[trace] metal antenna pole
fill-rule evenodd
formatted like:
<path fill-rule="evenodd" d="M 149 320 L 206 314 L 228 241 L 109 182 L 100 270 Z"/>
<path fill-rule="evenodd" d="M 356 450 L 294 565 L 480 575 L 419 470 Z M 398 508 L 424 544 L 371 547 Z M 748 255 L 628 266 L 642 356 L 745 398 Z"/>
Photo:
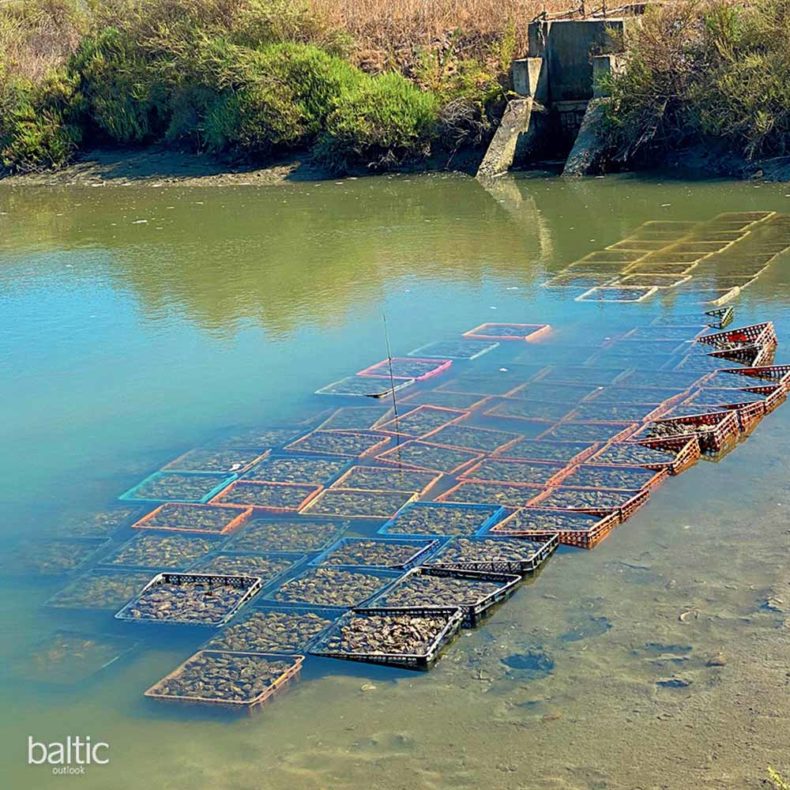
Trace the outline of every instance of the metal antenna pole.
<path fill-rule="evenodd" d="M 399 464 L 401 459 L 400 454 L 400 439 L 399 418 L 396 399 L 394 377 L 393 373 L 391 348 L 387 322 L 386 313 L 382 308 L 382 315 L 387 356 L 391 389 L 391 396 L 396 426 L 396 446 L 398 450 L 398 454 Z"/>

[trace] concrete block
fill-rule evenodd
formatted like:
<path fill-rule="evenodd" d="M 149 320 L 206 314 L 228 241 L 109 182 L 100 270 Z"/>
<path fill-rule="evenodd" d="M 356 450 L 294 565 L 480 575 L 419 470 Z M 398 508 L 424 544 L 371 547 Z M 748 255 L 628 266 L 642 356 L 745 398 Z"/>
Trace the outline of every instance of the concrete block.
<path fill-rule="evenodd" d="M 512 79 L 515 92 L 520 95 L 530 97 L 543 104 L 547 103 L 549 99 L 548 90 L 548 76 L 547 71 L 544 67 L 544 59 L 537 57 L 529 57 L 514 61 L 512 65 Z"/>

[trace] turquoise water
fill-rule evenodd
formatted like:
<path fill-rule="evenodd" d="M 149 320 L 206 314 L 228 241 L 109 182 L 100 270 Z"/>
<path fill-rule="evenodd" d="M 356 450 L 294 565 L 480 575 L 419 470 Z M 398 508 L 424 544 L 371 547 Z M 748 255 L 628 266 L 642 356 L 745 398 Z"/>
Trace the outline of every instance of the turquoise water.
<path fill-rule="evenodd" d="M 547 274 L 586 254 L 618 241 L 645 220 L 705 220 L 722 211 L 790 210 L 787 186 L 608 179 L 569 183 L 553 179 L 508 180 L 489 193 L 469 178 L 428 176 L 383 178 L 259 188 L 0 189 L 0 397 L 7 417 L 0 425 L 2 543 L 45 534 L 65 518 L 106 507 L 116 496 L 181 452 L 239 427 L 294 422 L 326 407 L 313 390 L 386 357 L 387 338 L 395 355 L 486 321 L 549 322 L 568 345 L 583 345 L 591 333 L 634 326 L 672 307 L 664 299 L 626 306 L 574 303 L 566 293 L 539 287 Z M 786 445 L 787 412 L 780 408 L 745 445 L 719 465 L 703 464 L 661 490 L 655 501 L 592 554 L 564 550 L 484 628 L 464 635 L 431 675 L 418 676 L 357 665 L 307 670 L 305 681 L 254 719 L 237 720 L 146 705 L 141 692 L 190 654 L 195 645 L 174 635 L 146 637 L 146 644 L 86 685 L 71 690 L 20 682 L 17 669 L 30 647 L 58 627 L 116 629 L 112 621 L 47 614 L 39 607 L 63 582 L 38 578 L 4 581 L 0 742 L 10 787 L 48 787 L 67 780 L 89 787 L 429 786 L 634 787 L 638 773 L 620 751 L 582 750 L 577 761 L 557 744 L 583 740 L 603 712 L 602 731 L 623 732 L 642 717 L 652 725 L 634 737 L 645 751 L 672 743 L 672 730 L 650 733 L 655 717 L 642 691 L 655 685 L 641 676 L 647 642 L 676 643 L 662 607 L 676 594 L 681 607 L 704 587 L 714 599 L 731 583 L 739 587 L 731 619 L 744 618 L 750 596 L 771 585 L 787 544 L 773 500 L 787 502 Z M 83 734 L 110 743 L 111 762 L 70 779 L 25 764 L 27 735 L 43 741 Z M 782 343 L 790 325 L 790 279 L 785 255 L 739 297 L 737 324 L 772 318 Z M 734 699 L 700 669 L 687 708 L 704 687 L 712 724 L 702 741 L 732 738 L 714 722 Z M 726 621 L 692 635 L 697 655 L 737 642 L 758 625 Z M 550 675 L 528 679 L 501 661 L 509 655 L 526 654 L 538 646 L 555 661 Z M 759 757 L 733 760 L 730 776 L 755 778 L 769 759 L 782 764 L 781 743 L 764 736 Z M 742 554 L 746 520 L 762 524 L 762 542 Z M 610 683 L 612 661 L 619 677 L 640 677 L 637 689 Z M 656 785 L 660 770 L 647 758 L 641 777 Z M 702 523 L 691 544 L 681 530 L 696 518 Z M 681 787 L 682 770 L 672 768 L 667 787 Z M 720 534 L 705 519 L 714 509 Z M 729 561 L 714 550 L 729 545 Z"/>

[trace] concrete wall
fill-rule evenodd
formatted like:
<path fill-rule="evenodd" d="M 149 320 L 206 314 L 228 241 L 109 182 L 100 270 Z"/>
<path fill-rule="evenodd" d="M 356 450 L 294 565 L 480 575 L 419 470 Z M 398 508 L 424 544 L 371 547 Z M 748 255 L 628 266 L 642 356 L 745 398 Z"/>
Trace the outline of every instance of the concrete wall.
<path fill-rule="evenodd" d="M 618 43 L 625 40 L 627 28 L 634 20 L 616 19 L 601 20 L 560 20 L 549 22 L 532 22 L 528 29 L 529 57 L 543 57 L 548 74 L 548 93 L 550 102 L 592 99 L 594 93 L 592 60 L 595 55 L 622 50 Z"/>

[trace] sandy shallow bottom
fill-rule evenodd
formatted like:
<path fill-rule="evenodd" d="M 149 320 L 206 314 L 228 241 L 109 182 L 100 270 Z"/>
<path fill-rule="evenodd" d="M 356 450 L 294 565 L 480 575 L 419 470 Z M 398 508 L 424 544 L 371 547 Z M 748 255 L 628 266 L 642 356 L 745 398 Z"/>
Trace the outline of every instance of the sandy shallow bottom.
<path fill-rule="evenodd" d="M 790 579 L 786 561 L 790 499 L 776 428 L 787 423 L 780 411 L 765 420 L 757 435 L 719 464 L 703 463 L 655 493 L 653 503 L 592 552 L 562 550 L 548 565 L 535 586 L 526 586 L 480 630 L 464 633 L 432 674 L 393 673 L 351 663 L 308 683 L 297 685 L 251 720 L 190 719 L 173 709 L 114 724 L 113 787 L 354 788 L 470 787 L 587 789 L 652 788 L 765 788 L 769 765 L 786 774 L 790 765 Z M 105 787 L 108 774 L 98 769 L 80 779 L 80 786 Z"/>
<path fill-rule="evenodd" d="M 645 508 L 592 552 L 563 549 L 480 629 L 464 633 L 430 674 L 412 674 L 344 662 L 310 661 L 303 681 L 251 718 L 236 719 L 152 703 L 141 693 L 196 649 L 163 636 L 77 690 L 30 689 L 7 672 L 10 659 L 58 628 L 83 624 L 39 609 L 59 585 L 0 583 L 0 609 L 5 627 L 0 646 L 0 769 L 0 788 L 50 788 L 72 781 L 24 762 L 28 734 L 42 741 L 87 734 L 111 744 L 111 763 L 72 780 L 80 788 L 424 788 L 471 787 L 603 790 L 766 787 L 769 765 L 790 777 L 790 491 L 786 457 L 790 408 L 787 404 L 761 422 L 752 437 L 718 464 L 704 462 L 662 486 Z M 625 229 L 669 206 L 674 218 L 785 203 L 784 193 L 743 185 L 657 187 L 602 181 L 509 184 L 524 202 L 494 203 L 476 184 L 457 179 L 361 180 L 352 184 L 251 191 L 129 190 L 8 190 L 4 195 L 6 237 L 3 345 L 12 373 L 0 379 L 3 402 L 15 404 L 0 442 L 4 483 L 0 523 L 10 533 L 48 527 L 29 507 L 66 493 L 82 509 L 104 502 L 230 419 L 254 423 L 302 394 L 338 377 L 337 368 L 372 359 L 361 338 L 380 338 L 380 296 L 392 287 L 390 327 L 404 352 L 453 325 L 469 326 L 468 316 L 497 306 L 499 316 L 546 315 L 552 296 L 531 288 L 520 228 L 543 230 L 546 265 L 555 267 L 625 235 Z M 739 321 L 774 318 L 783 345 L 788 336 L 786 261 L 776 263 L 738 303 Z M 604 313 L 605 307 L 556 305 L 558 327 L 581 309 Z M 53 255 L 30 254 L 31 241 L 54 249 Z M 430 291 L 414 275 L 432 270 Z M 267 327 L 269 334 L 252 330 L 250 315 Z M 110 617 L 84 627 L 111 627 Z M 607 209 L 599 219 L 586 206 Z"/>

